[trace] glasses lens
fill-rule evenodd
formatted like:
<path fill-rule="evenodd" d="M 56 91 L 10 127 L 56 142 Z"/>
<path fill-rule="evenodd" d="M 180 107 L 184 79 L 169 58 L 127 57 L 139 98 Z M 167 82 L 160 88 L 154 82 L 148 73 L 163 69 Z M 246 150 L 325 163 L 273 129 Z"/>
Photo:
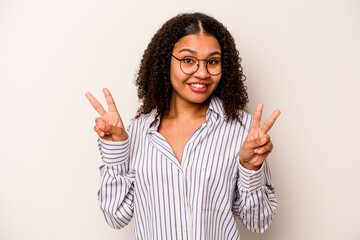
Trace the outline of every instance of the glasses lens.
<path fill-rule="evenodd" d="M 208 72 L 212 75 L 216 75 L 220 74 L 221 70 L 222 70 L 221 65 L 221 58 L 217 58 L 219 57 L 215 58 L 212 58 L 208 60 L 207 61 L 207 68 Z"/>
<path fill-rule="evenodd" d="M 197 59 L 194 57 L 186 57 L 181 60 L 181 64 L 180 65 L 183 72 L 187 74 L 192 74 L 196 72 L 198 68 L 198 59 Z"/>

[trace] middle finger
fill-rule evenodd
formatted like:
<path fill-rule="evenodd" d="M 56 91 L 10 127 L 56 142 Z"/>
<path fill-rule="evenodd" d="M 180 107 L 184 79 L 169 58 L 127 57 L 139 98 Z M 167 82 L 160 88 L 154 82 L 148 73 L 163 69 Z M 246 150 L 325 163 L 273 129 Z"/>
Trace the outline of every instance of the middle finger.
<path fill-rule="evenodd" d="M 271 128 L 280 114 L 280 110 L 275 110 L 277 111 L 274 111 L 270 117 L 266 120 L 261 129 L 263 133 L 267 133 Z"/>

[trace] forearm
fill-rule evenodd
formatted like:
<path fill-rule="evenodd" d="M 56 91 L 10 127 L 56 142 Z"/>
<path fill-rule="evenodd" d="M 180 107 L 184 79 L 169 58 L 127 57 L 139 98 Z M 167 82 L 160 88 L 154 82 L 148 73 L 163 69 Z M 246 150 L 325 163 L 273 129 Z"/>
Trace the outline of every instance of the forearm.
<path fill-rule="evenodd" d="M 239 180 L 238 178 L 236 197 L 234 203 L 234 211 L 246 227 L 253 232 L 264 232 L 268 228 L 272 221 L 276 210 L 277 202 L 274 193 L 274 188 L 271 182 L 270 172 L 266 160 L 258 171 L 250 171 L 239 166 Z"/>
<path fill-rule="evenodd" d="M 128 141 L 120 142 L 110 142 L 99 139 L 99 150 L 104 163 L 104 165 L 100 167 L 100 172 L 101 186 L 98 195 L 100 203 L 100 206 L 104 214 L 106 220 L 109 225 L 114 228 L 121 228 L 127 225 L 133 216 L 134 174 L 129 171 L 129 145 Z"/>

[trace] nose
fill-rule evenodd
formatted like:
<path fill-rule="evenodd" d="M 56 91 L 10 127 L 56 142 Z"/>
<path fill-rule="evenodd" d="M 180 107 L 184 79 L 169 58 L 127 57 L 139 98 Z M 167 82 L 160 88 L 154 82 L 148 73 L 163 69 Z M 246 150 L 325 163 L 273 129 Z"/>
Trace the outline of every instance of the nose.
<path fill-rule="evenodd" d="M 208 73 L 206 63 L 207 63 L 206 61 L 202 61 L 200 60 L 198 64 L 199 64 L 199 68 L 198 69 L 194 74 L 195 77 L 202 78 L 208 78 L 210 74 Z"/>

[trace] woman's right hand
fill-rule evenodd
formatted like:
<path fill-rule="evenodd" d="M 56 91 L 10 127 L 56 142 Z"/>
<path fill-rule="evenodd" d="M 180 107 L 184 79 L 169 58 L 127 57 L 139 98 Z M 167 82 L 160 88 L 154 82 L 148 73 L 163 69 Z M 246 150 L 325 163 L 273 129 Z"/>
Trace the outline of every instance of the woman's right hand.
<path fill-rule="evenodd" d="M 128 135 L 124 128 L 122 120 L 118 112 L 114 101 L 109 90 L 105 87 L 103 90 L 106 100 L 108 107 L 108 113 L 102 106 L 92 94 L 88 92 L 85 95 L 86 97 L 94 108 L 101 116 L 95 119 L 96 124 L 94 128 L 95 131 L 102 139 L 110 141 L 123 141 L 128 139 Z"/>

